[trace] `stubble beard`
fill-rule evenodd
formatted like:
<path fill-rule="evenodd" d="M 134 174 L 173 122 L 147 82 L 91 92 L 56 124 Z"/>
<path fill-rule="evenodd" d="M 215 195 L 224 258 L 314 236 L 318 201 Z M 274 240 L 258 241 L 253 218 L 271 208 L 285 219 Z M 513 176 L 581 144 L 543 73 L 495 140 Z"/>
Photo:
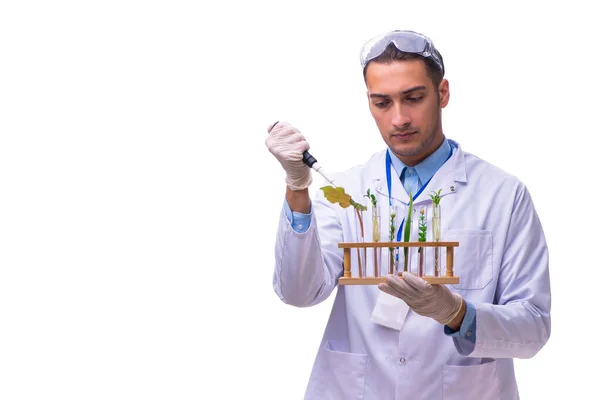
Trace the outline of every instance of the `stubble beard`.
<path fill-rule="evenodd" d="M 428 135 L 422 140 L 417 143 L 411 147 L 405 147 L 404 145 L 396 146 L 396 149 L 393 151 L 399 156 L 407 157 L 411 157 L 416 156 L 420 154 L 430 145 L 433 140 L 433 135 Z M 421 134 L 419 132 L 417 135 Z"/>
<path fill-rule="evenodd" d="M 438 129 L 440 129 L 440 125 L 439 122 L 440 118 L 439 114 L 436 114 L 434 123 L 431 127 L 427 132 L 417 131 L 416 135 L 420 136 L 424 134 L 417 143 L 410 147 L 406 147 L 401 145 L 392 147 L 390 146 L 396 155 L 402 157 L 412 157 L 420 155 L 428 149 L 436 139 L 436 134 Z"/>

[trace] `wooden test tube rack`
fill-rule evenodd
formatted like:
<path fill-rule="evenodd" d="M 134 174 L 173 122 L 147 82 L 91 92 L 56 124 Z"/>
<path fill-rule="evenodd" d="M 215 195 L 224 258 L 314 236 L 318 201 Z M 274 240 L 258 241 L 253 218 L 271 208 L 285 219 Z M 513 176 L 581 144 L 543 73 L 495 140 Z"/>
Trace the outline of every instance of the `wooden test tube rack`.
<path fill-rule="evenodd" d="M 381 276 L 374 276 L 352 277 L 351 270 L 352 249 L 381 248 L 418 247 L 436 247 L 445 248 L 446 252 L 446 261 L 445 276 L 436 276 L 426 275 L 421 278 L 431 284 L 459 284 L 459 277 L 454 275 L 453 267 L 454 257 L 454 248 L 459 246 L 459 242 L 349 242 L 347 243 L 339 243 L 338 248 L 344 248 L 344 275 L 338 279 L 338 285 L 375 285 L 379 283 L 385 282 L 387 273 L 382 273 Z"/>

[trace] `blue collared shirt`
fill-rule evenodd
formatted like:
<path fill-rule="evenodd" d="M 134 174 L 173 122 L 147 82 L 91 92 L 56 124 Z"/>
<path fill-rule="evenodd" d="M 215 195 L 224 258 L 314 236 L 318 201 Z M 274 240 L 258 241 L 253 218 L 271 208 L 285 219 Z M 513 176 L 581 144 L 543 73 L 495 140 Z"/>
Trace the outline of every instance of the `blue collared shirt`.
<path fill-rule="evenodd" d="M 415 194 L 425 183 L 429 181 L 441 166 L 445 163 L 452 151 L 449 141 L 445 138 L 441 146 L 433 153 L 420 163 L 413 167 L 407 166 L 389 149 L 388 150 L 392 164 L 405 188 L 407 193 Z"/>
<path fill-rule="evenodd" d="M 451 143 L 445 137 L 442 145 L 433 153 L 414 167 L 410 167 L 406 165 L 388 148 L 393 167 L 399 176 L 402 183 L 407 193 L 416 193 L 424 183 L 429 181 L 441 166 L 445 163 L 452 151 Z M 476 310 L 473 304 L 465 300 L 466 304 L 466 312 L 459 330 L 455 331 L 444 325 L 444 333 L 454 339 L 458 351 L 463 355 L 468 355 L 473 351 L 476 339 Z M 302 233 L 306 231 L 309 227 L 312 215 L 312 210 L 307 214 L 296 212 L 292 212 L 286 200 L 284 198 L 284 211 L 293 229 L 297 232 Z"/>

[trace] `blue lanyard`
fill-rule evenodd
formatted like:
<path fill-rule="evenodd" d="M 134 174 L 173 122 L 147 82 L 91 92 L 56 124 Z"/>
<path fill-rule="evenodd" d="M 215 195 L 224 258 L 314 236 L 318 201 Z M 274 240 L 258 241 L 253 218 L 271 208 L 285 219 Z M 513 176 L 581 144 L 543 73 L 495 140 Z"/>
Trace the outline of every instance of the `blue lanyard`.
<path fill-rule="evenodd" d="M 389 205 L 392 206 L 391 178 L 391 167 L 392 163 L 389 151 L 389 149 L 386 153 L 386 176 L 387 184 L 389 199 Z M 433 175 L 417 192 L 415 196 L 413 196 L 413 201 L 418 198 L 418 196 L 422 193 L 429 183 L 433 177 Z M 397 237 L 397 241 L 401 241 L 401 233 L 403 229 L 404 217 L 398 230 Z M 453 152 L 452 144 L 450 147 L 451 151 L 444 163 L 450 158 Z"/>

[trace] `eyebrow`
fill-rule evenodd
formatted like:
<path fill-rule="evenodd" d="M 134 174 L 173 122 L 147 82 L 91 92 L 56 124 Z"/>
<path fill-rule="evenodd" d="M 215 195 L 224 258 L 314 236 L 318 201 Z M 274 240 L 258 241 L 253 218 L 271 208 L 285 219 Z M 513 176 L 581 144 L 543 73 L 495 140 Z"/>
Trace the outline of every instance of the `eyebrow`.
<path fill-rule="evenodd" d="M 403 95 L 411 93 L 415 91 L 426 89 L 426 87 L 421 85 L 421 86 L 412 87 L 412 88 L 402 91 L 401 94 Z M 368 96 L 371 98 L 388 98 L 390 97 L 389 95 L 374 93 L 372 93 Z"/>

